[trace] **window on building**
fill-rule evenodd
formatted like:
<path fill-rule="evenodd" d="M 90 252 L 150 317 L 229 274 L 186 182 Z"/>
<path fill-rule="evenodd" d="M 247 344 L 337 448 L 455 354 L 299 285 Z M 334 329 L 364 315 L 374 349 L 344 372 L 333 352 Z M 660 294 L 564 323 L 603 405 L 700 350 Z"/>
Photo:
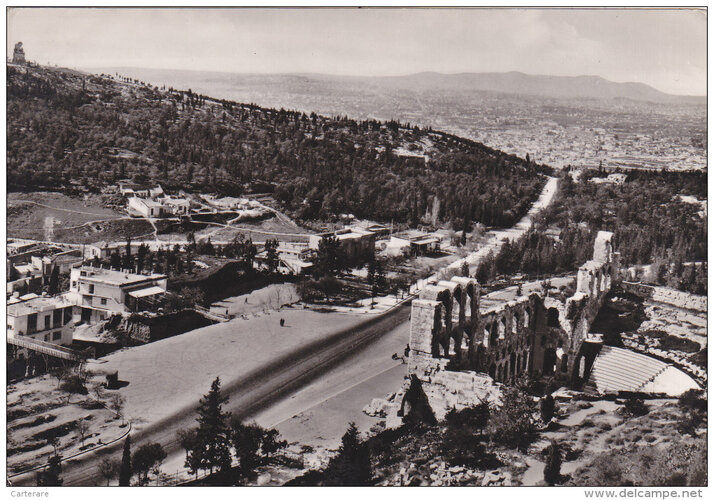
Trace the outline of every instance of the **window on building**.
<path fill-rule="evenodd" d="M 48 342 L 50 339 L 50 334 L 45 334 L 44 337 L 44 341 Z"/>
<path fill-rule="evenodd" d="M 47 330 L 47 329 L 51 328 L 51 317 L 49 314 L 44 317 L 44 329 Z"/>
<path fill-rule="evenodd" d="M 107 303 L 107 299 L 105 298 L 101 298 L 101 305 L 106 305 Z"/>
<path fill-rule="evenodd" d="M 93 284 L 90 284 L 89 287 L 89 292 L 90 294 L 94 294 L 94 288 L 95 288 Z"/>
<path fill-rule="evenodd" d="M 52 339 L 53 341 L 60 340 L 62 335 L 61 331 L 57 331 L 52 333 Z"/>
<path fill-rule="evenodd" d="M 53 326 L 56 327 L 60 326 L 62 322 L 63 310 L 64 309 L 57 309 L 53 311 Z"/>
<path fill-rule="evenodd" d="M 64 308 L 64 322 L 62 323 L 66 324 L 69 323 L 72 319 L 73 309 L 71 305 L 70 307 L 68 307 Z"/>
<path fill-rule="evenodd" d="M 72 289 L 76 289 L 77 287 L 77 283 L 76 281 L 72 281 L 71 286 Z"/>
<path fill-rule="evenodd" d="M 38 314 L 35 313 L 28 315 L 27 324 L 28 332 L 32 332 L 37 330 L 37 315 Z"/>

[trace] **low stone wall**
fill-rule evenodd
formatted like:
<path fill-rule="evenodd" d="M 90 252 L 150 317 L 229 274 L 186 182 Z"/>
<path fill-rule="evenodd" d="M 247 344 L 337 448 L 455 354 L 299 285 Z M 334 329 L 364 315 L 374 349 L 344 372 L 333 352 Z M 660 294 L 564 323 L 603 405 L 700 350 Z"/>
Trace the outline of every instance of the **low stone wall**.
<path fill-rule="evenodd" d="M 685 309 L 701 312 L 707 312 L 707 297 L 688 293 L 670 288 L 652 286 L 639 283 L 629 282 L 622 281 L 621 286 L 624 291 L 662 303 Z"/>

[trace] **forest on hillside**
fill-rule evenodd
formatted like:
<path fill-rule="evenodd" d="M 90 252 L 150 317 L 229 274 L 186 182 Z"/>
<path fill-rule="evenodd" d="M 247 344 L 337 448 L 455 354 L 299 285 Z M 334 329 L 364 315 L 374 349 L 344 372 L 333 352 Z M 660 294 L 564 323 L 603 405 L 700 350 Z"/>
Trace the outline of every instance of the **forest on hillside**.
<path fill-rule="evenodd" d="M 375 220 L 400 222 L 415 226 L 438 206 L 438 220 L 460 228 L 476 221 L 488 226 L 509 226 L 516 222 L 536 199 L 550 169 L 455 136 L 396 122 L 357 121 L 344 117 L 328 117 L 212 99 L 187 90 L 161 89 L 140 82 L 50 68 L 7 66 L 8 127 L 7 174 L 8 190 L 75 189 L 96 191 L 121 179 L 161 184 L 167 189 L 237 195 L 248 190 L 270 191 L 286 211 L 303 220 L 327 220 L 344 213 Z"/>
<path fill-rule="evenodd" d="M 700 205 L 683 201 L 680 196 L 691 196 L 699 200 L 707 200 L 707 174 L 703 172 L 628 171 L 626 182 L 620 185 L 591 183 L 590 179 L 599 174 L 595 169 L 584 173 L 576 184 L 566 173 L 560 181 L 558 194 L 554 202 L 535 218 L 535 228 L 518 240 L 504 245 L 498 254 L 486 259 L 476 277 L 485 282 L 500 274 L 507 275 L 520 272 L 534 275 L 571 272 L 591 258 L 594 239 L 598 230 L 605 230 L 614 232 L 614 246 L 621 255 L 621 265 L 626 267 L 652 265 L 650 272 L 644 278 L 651 282 L 698 294 L 707 294 L 707 222 Z M 560 231 L 557 239 L 545 233 L 554 227 Z"/>

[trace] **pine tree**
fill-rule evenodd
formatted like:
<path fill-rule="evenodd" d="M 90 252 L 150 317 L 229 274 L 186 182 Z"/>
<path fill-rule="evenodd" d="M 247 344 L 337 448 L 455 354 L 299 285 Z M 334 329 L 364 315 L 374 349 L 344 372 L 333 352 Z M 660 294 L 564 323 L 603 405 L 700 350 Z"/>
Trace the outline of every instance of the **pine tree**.
<path fill-rule="evenodd" d="M 220 392 L 220 380 L 218 376 L 213 382 L 209 393 L 203 396 L 197 409 L 199 415 L 196 420 L 199 424 L 196 435 L 196 447 L 190 452 L 191 456 L 189 462 L 196 464 L 199 469 L 209 470 L 212 475 L 215 469 L 224 469 L 229 468 L 231 463 L 230 442 L 230 429 L 228 424 L 230 413 L 223 412 L 222 406 L 228 401 L 228 397 L 223 397 Z"/>
<path fill-rule="evenodd" d="M 130 436 L 127 436 L 124 445 L 122 458 L 119 475 L 119 486 L 130 486 L 130 480 L 132 475 L 131 458 L 131 451 L 130 449 L 131 445 Z"/>

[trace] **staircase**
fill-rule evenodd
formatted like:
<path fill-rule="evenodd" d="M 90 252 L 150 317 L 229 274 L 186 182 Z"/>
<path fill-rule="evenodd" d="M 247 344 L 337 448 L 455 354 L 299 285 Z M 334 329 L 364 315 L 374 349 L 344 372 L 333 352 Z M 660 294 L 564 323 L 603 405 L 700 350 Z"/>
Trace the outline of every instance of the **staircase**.
<path fill-rule="evenodd" d="M 586 392 L 594 391 L 602 393 L 625 391 L 630 392 L 639 392 L 650 382 L 671 365 L 642 354 L 622 348 L 603 345 L 595 360 L 586 386 Z"/>

